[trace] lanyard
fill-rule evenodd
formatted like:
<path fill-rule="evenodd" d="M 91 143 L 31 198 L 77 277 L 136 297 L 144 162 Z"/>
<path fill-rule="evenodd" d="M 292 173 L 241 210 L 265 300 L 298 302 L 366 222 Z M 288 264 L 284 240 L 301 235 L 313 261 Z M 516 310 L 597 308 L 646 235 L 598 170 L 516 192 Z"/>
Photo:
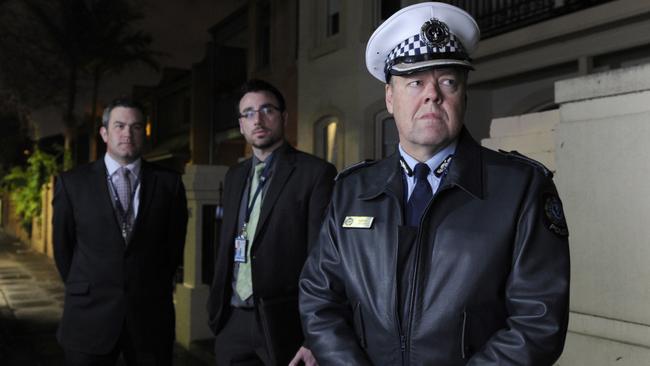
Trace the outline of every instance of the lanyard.
<path fill-rule="evenodd" d="M 113 198 L 119 215 L 121 219 L 121 226 L 123 230 L 123 236 L 125 232 L 125 228 L 128 223 L 128 217 L 132 210 L 133 212 L 135 194 L 140 184 L 140 180 L 138 176 L 136 176 L 135 186 L 132 190 L 130 200 L 131 204 L 126 211 L 125 211 L 117 193 L 117 190 L 111 178 L 111 175 L 107 172 L 107 177 Z"/>
<path fill-rule="evenodd" d="M 246 207 L 246 212 L 244 220 L 244 225 L 246 225 L 249 221 L 252 210 L 258 196 L 262 190 L 264 186 L 268 180 L 270 174 L 271 160 L 273 156 L 272 154 L 267 160 L 264 168 L 261 174 L 259 183 L 256 189 L 250 202 Z M 251 184 L 253 179 L 255 177 L 251 177 Z M 255 174 L 255 172 L 252 173 Z"/>

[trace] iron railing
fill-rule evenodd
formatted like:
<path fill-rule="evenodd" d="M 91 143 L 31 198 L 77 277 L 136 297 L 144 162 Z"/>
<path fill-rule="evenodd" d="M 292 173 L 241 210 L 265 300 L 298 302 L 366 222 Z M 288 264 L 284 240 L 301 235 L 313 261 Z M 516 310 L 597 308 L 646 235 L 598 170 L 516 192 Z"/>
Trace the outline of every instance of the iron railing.
<path fill-rule="evenodd" d="M 475 18 L 481 30 L 481 38 L 483 39 L 491 37 L 546 20 L 613 0 L 461 0 L 453 1 L 443 1 L 456 6 L 465 10 Z"/>

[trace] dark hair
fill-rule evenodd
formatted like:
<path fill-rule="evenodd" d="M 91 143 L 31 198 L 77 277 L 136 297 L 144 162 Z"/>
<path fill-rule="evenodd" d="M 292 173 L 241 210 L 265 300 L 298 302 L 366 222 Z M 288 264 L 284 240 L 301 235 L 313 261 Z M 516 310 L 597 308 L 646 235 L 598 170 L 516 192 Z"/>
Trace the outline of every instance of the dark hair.
<path fill-rule="evenodd" d="M 285 112 L 286 108 L 285 100 L 280 91 L 275 87 L 269 83 L 263 80 L 257 79 L 251 79 L 244 83 L 241 87 L 239 91 L 239 95 L 238 102 L 243 98 L 245 94 L 252 92 L 268 92 L 272 94 L 276 99 L 278 103 L 278 107 L 281 112 Z M 239 110 L 236 112 L 239 113 Z"/>
<path fill-rule="evenodd" d="M 110 118 L 110 114 L 112 110 L 118 107 L 121 107 L 135 109 L 139 111 L 143 119 L 145 118 L 145 114 L 144 109 L 142 105 L 136 101 L 128 97 L 121 97 L 115 99 L 105 107 L 102 118 L 102 125 L 108 129 L 108 123 Z"/>

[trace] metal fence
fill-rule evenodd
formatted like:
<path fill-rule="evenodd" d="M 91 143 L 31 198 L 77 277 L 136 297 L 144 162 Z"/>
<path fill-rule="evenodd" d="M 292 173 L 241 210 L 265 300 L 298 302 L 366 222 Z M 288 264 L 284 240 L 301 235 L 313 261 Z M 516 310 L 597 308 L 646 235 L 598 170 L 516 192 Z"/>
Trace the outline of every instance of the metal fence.
<path fill-rule="evenodd" d="M 461 0 L 453 1 L 444 2 L 460 7 L 470 13 L 476 20 L 481 30 L 482 39 L 491 37 L 552 18 L 604 3 L 613 0 Z"/>

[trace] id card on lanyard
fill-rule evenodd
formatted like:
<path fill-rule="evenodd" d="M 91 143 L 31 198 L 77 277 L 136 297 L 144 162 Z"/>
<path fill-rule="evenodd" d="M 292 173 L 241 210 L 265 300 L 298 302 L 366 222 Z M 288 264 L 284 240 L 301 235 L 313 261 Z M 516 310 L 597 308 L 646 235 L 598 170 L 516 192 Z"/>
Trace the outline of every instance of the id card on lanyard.
<path fill-rule="evenodd" d="M 246 207 L 244 222 L 239 232 L 234 241 L 234 261 L 237 263 L 246 263 L 248 260 L 248 245 L 250 244 L 248 240 L 247 229 L 251 213 L 258 198 L 261 199 L 260 195 L 266 182 L 268 181 L 269 169 L 271 165 L 271 157 L 266 159 L 266 164 L 261 174 L 259 183 L 250 202 Z"/>

